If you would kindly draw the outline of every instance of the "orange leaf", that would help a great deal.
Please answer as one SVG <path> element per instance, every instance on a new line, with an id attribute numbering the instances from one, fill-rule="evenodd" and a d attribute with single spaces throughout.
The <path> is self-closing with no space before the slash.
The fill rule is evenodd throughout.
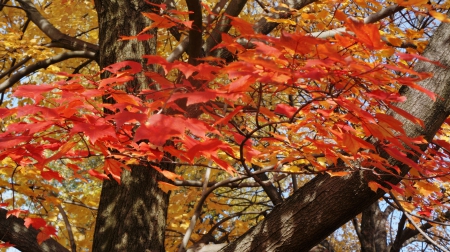
<path id="1" fill-rule="evenodd" d="M 136 97 L 128 94 L 123 91 L 119 90 L 114 90 L 114 92 L 110 94 L 116 102 L 119 103 L 126 103 L 131 104 L 137 106 L 139 106 L 139 99 Z"/>
<path id="2" fill-rule="evenodd" d="M 385 47 L 385 43 L 381 41 L 381 34 L 380 36 L 378 25 L 372 24 L 365 24 L 361 22 L 356 22 L 351 19 L 347 19 L 347 25 L 350 31 L 351 31 L 355 34 L 357 39 L 362 43 L 366 45 L 369 49 L 376 50 L 382 49 Z"/>
<path id="3" fill-rule="evenodd" d="M 372 191 L 377 192 L 379 188 L 380 189 L 384 191 L 387 192 L 389 191 L 384 187 L 379 184 L 379 183 L 372 181 L 371 180 L 368 184 L 368 185 Z"/>
<path id="4" fill-rule="evenodd" d="M 103 170 L 104 169 L 106 174 L 110 174 L 120 185 L 121 174 L 122 172 L 122 168 L 129 169 L 127 166 L 116 160 L 109 158 L 107 159 L 106 160 L 105 158 Z"/>
<path id="5" fill-rule="evenodd" d="M 450 19 L 446 16 L 448 15 L 439 12 L 433 11 L 435 10 L 431 10 L 430 9 L 429 14 L 432 16 L 436 19 L 442 22 L 450 22 Z"/>
<path id="6" fill-rule="evenodd" d="M 334 176 L 339 177 L 345 176 L 351 173 L 347 171 L 343 171 L 335 172 L 327 171 L 327 173 L 332 177 L 336 177 Z"/>
<path id="7" fill-rule="evenodd" d="M 172 185 L 172 184 L 160 181 L 158 181 L 158 187 L 163 191 L 166 193 L 167 193 L 171 190 L 177 190 L 178 188 L 178 186 Z"/>

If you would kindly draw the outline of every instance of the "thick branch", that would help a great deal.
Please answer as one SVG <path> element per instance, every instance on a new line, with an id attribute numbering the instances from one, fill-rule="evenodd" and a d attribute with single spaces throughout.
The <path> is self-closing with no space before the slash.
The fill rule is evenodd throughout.
<path id="1" fill-rule="evenodd" d="M 327 175 L 318 175 L 295 193 L 287 200 L 272 211 L 267 218 L 221 251 L 273 251 L 307 251 L 324 239 L 335 230 L 351 219 L 379 199 L 385 192 L 374 193 L 367 185 L 369 181 L 380 181 L 380 177 L 369 171 L 357 171 L 345 177 L 331 177 Z M 423 128 L 403 118 L 396 118 L 401 121 L 408 136 L 413 137 L 421 135 L 430 141 L 450 113 L 450 100 L 438 98 L 433 102 L 424 94 L 406 87 L 406 92 L 402 93 L 408 97 L 407 101 L 397 105 L 423 121 L 425 126 Z M 421 82 L 421 86 L 435 93 L 440 97 L 450 97 L 450 73 L 447 69 L 425 62 L 420 62 L 415 67 L 416 71 L 425 72 L 433 72 L 434 76 Z M 438 61 L 445 66 L 450 66 L 450 51 L 441 50 L 447 48 L 450 37 L 450 24 L 443 23 L 436 31 L 424 54 L 425 57 Z M 399 178 L 383 177 L 388 181 L 395 184 L 399 183 Z M 404 174 L 410 169 L 407 165 L 397 164 Z M 312 213 L 315 218 L 310 218 Z"/>
<path id="2" fill-rule="evenodd" d="M 45 68 L 53 64 L 72 58 L 82 58 L 95 59 L 95 53 L 88 51 L 73 51 L 69 52 L 65 52 L 48 59 L 33 64 L 21 69 L 12 75 L 11 77 L 0 84 L 0 93 L 7 89 L 11 87 L 22 78 L 31 73 L 40 69 Z"/>
<path id="3" fill-rule="evenodd" d="M 189 45 L 187 49 L 187 54 L 188 52 L 189 58 L 188 63 L 194 65 L 198 65 L 198 60 L 202 55 L 202 47 L 200 46 L 203 42 L 202 37 L 202 15 L 200 1 L 198 0 L 188 0 L 186 1 L 189 12 L 189 20 L 193 22 L 192 28 L 189 32 Z"/>
<path id="4" fill-rule="evenodd" d="M 230 19 L 226 16 L 231 16 L 235 17 L 238 16 L 247 2 L 247 0 L 231 0 L 228 5 L 225 11 L 224 15 L 221 16 L 214 29 L 211 33 L 206 42 L 205 47 L 205 52 L 210 53 L 211 48 L 212 48 L 221 42 L 221 34 L 223 33 L 227 33 L 231 27 L 230 23 Z"/>
<path id="5" fill-rule="evenodd" d="M 0 236 L 2 241 L 12 243 L 10 244 L 15 244 L 15 248 L 23 252 L 70 252 L 66 248 L 53 239 L 49 239 L 45 241 L 39 245 L 37 241 L 37 235 L 39 231 L 31 227 L 30 228 L 26 228 L 23 223 L 24 223 L 23 219 L 18 218 L 14 216 L 9 216 L 9 218 L 6 218 L 7 210 L 0 208 Z"/>
<path id="6" fill-rule="evenodd" d="M 59 44 L 60 47 L 67 48 L 73 50 L 85 50 L 96 53 L 99 49 L 98 45 L 93 44 L 64 34 L 56 28 L 45 18 L 41 14 L 35 7 L 33 3 L 29 0 L 17 0 L 21 6 L 25 11 L 29 19 L 45 34 L 50 38 L 53 44 Z"/>

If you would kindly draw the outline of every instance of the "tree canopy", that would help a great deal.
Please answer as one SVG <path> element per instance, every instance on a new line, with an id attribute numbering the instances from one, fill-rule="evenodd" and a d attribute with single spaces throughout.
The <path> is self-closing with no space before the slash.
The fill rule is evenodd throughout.
<path id="1" fill-rule="evenodd" d="M 222 251 L 350 251 L 400 251 L 405 245 L 408 250 L 425 251 L 429 249 L 448 251 L 449 136 L 450 90 L 448 79 L 450 27 L 446 13 L 450 4 L 446 1 L 316 1 L 312 0 L 272 1 L 227 0 L 211 1 L 156 1 L 64 0 L 58 1 L 4 0 L 1 5 L 0 59 L 2 63 L 0 75 L 1 106 L 0 161 L 1 212 L 0 221 L 0 248 L 13 246 L 22 251 L 181 251 L 187 250 Z"/>

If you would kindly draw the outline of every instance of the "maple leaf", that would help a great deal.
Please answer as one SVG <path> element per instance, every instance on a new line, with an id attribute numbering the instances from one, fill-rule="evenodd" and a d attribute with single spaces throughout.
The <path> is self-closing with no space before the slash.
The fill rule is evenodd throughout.
<path id="1" fill-rule="evenodd" d="M 93 169 L 89 169 L 91 170 L 88 170 L 88 174 L 101 180 L 108 179 L 110 178 L 105 174 L 103 173 L 100 173 L 97 171 Z"/>
<path id="2" fill-rule="evenodd" d="M 39 234 L 38 232 L 37 238 L 38 244 L 40 244 L 46 240 L 52 237 L 57 237 L 57 231 L 55 227 L 48 225 L 45 226 L 41 228 Z"/>
<path id="3" fill-rule="evenodd" d="M 163 191 L 166 193 L 167 193 L 172 190 L 175 190 L 180 189 L 176 186 L 166 182 L 158 181 L 158 187 Z"/>
<path id="4" fill-rule="evenodd" d="M 359 41 L 365 45 L 370 49 L 373 50 L 377 50 L 385 48 L 385 44 L 381 39 L 381 35 L 380 35 L 378 26 L 374 24 L 365 24 L 361 22 L 355 21 L 351 19 L 347 19 L 347 25 L 348 29 L 354 33 Z"/>
<path id="5" fill-rule="evenodd" d="M 60 182 L 64 181 L 63 180 L 63 178 L 58 172 L 51 170 L 43 170 L 45 171 L 41 171 L 41 175 L 44 179 L 48 180 L 55 179 Z"/>
<path id="6" fill-rule="evenodd" d="M 73 123 L 73 127 L 71 130 L 72 134 L 81 132 L 82 133 L 89 137 L 90 143 L 91 141 L 94 145 L 99 139 L 101 139 L 105 137 L 109 137 L 116 138 L 116 133 L 114 129 L 111 125 L 104 125 L 100 124 L 100 122 L 94 124 L 82 122 L 74 121 Z"/>
<path id="7" fill-rule="evenodd" d="M 36 104 L 40 103 L 44 97 L 43 94 L 52 90 L 55 88 L 53 85 L 43 84 L 45 85 L 25 85 L 18 87 L 16 91 L 12 94 L 16 97 L 25 97 L 34 99 Z"/>
<path id="8" fill-rule="evenodd" d="M 277 104 L 276 108 L 275 108 L 274 112 L 277 113 L 287 116 L 289 118 L 291 118 L 298 110 L 298 108 L 293 107 L 286 104 Z"/>
<path id="9" fill-rule="evenodd" d="M 28 217 L 24 219 L 24 224 L 28 229 L 31 226 L 36 229 L 41 229 L 39 228 L 43 227 L 47 225 L 47 223 L 44 219 L 40 218 L 32 218 Z"/>
<path id="10" fill-rule="evenodd" d="M 5 149 L 14 147 L 22 143 L 30 141 L 33 138 L 30 136 L 9 136 L 4 134 L 0 134 L 0 149 Z"/>
<path id="11" fill-rule="evenodd" d="M 147 140 L 156 146 L 162 146 L 169 140 L 173 137 L 181 136 L 184 132 L 186 124 L 185 120 L 181 118 L 164 115 L 160 114 L 156 114 L 149 117 L 146 123 L 142 125 L 137 129 L 134 137 L 134 141 L 137 142 L 143 140 Z"/>
<path id="12" fill-rule="evenodd" d="M 12 215 L 17 217 L 19 218 L 21 214 L 28 214 L 29 211 L 27 210 L 16 209 L 12 209 L 7 212 L 6 217 L 7 218 Z"/>
<path id="13" fill-rule="evenodd" d="M 142 68 L 142 66 L 140 63 L 133 61 L 121 61 L 123 62 L 116 63 L 108 66 L 103 69 L 106 70 L 112 73 L 116 74 L 120 72 L 121 74 L 126 73 L 133 74 L 141 72 Z M 121 70 L 122 68 L 126 68 L 125 70 Z"/>

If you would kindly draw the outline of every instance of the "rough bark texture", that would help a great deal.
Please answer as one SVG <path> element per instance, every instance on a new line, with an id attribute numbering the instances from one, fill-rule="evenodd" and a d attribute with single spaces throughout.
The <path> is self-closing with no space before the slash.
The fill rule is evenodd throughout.
<path id="1" fill-rule="evenodd" d="M 361 244 L 361 252 L 370 252 L 387 251 L 387 233 L 386 228 L 387 218 L 390 212 L 383 212 L 380 208 L 378 202 L 376 202 L 362 212 L 362 217 L 360 231 L 360 235 L 359 239 Z"/>
<path id="2" fill-rule="evenodd" d="M 367 187 L 368 181 L 378 179 L 370 172 L 358 171 L 348 176 L 342 177 L 330 177 L 326 175 L 319 175 L 293 194 L 290 198 L 273 210 L 266 219 L 221 251 L 307 251 L 349 220 L 378 200 L 383 193 L 376 194 Z M 416 71 L 433 72 L 434 77 L 421 82 L 421 85 L 439 95 L 435 103 L 427 96 L 409 88 L 403 89 L 402 93 L 408 97 L 408 101 L 398 106 L 424 121 L 425 129 L 402 118 L 397 118 L 404 123 L 405 130 L 409 136 L 425 135 L 428 140 L 432 139 L 438 129 L 450 113 L 450 84 L 450 72 L 445 68 L 421 61 L 416 67 Z M 450 66 L 450 24 L 441 24 L 437 30 L 423 56 L 439 61 L 445 66 Z M 391 182 L 398 183 L 400 179 L 391 177 L 383 177 Z M 410 169 L 406 166 L 399 164 L 404 174 Z"/>
<path id="3" fill-rule="evenodd" d="M 24 225 L 24 220 L 20 218 L 13 216 L 9 216 L 9 218 L 6 218 L 7 210 L 0 208 L 0 236 L 2 241 L 11 243 L 15 244 L 15 248 L 21 251 L 38 252 L 66 252 L 70 251 L 53 239 L 49 239 L 45 241 L 39 245 L 36 238 L 39 231 L 31 227 L 27 229 Z"/>
<path id="4" fill-rule="evenodd" d="M 131 171 L 124 171 L 122 177 L 120 186 L 114 179 L 104 181 L 99 206 L 92 251 L 149 251 L 153 252 L 164 251 L 164 236 L 169 195 L 160 190 L 157 185 L 157 181 L 162 179 L 157 171 L 150 167 L 142 166 L 133 166 Z M 120 35 L 135 35 L 151 24 L 149 19 L 144 17 L 141 13 L 155 11 L 152 6 L 143 1 L 133 0 L 129 1 L 113 0 L 96 0 L 95 3 L 98 14 L 99 26 L 99 64 L 102 68 L 114 63 L 126 60 L 132 60 L 143 63 L 142 55 L 155 54 L 156 50 L 156 37 L 155 31 L 151 31 L 155 36 L 146 43 L 134 40 L 128 41 L 118 41 Z M 136 92 L 147 86 L 148 80 L 142 76 L 137 76 L 136 80 L 128 86 L 127 91 Z M 166 166 L 161 169 L 173 169 L 173 167 Z M 152 3 L 159 3 L 157 0 Z"/>

